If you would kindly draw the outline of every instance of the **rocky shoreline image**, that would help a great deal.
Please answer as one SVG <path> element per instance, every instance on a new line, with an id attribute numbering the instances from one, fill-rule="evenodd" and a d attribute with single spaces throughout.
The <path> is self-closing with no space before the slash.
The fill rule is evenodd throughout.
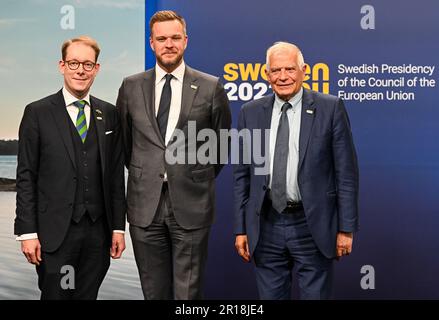
<path id="1" fill-rule="evenodd" d="M 15 192 L 16 190 L 16 180 L 14 179 L 4 178 L 0 178 L 0 191 L 8 191 Z"/>

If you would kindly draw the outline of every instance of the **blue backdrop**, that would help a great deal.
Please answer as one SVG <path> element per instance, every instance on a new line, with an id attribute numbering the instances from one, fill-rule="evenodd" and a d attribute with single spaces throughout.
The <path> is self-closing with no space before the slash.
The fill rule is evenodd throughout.
<path id="1" fill-rule="evenodd" d="M 150 15 L 157 10 L 173 9 L 186 18 L 189 41 L 185 59 L 188 65 L 220 77 L 229 94 L 235 127 L 239 108 L 244 102 L 271 91 L 259 71 L 265 61 L 265 50 L 275 41 L 283 40 L 295 43 L 301 48 L 311 72 L 306 84 L 316 90 L 338 95 L 355 92 L 358 98 L 344 100 L 350 117 L 360 165 L 360 232 L 354 237 L 354 253 L 336 264 L 334 298 L 354 299 L 409 298 L 439 298 L 439 258 L 437 254 L 439 247 L 439 147 L 439 93 L 434 82 L 438 82 L 437 71 L 423 73 L 413 69 L 411 73 L 382 73 L 381 65 L 437 67 L 439 59 L 439 42 L 437 42 L 439 2 L 433 0 L 413 1 L 366 1 L 375 11 L 375 29 L 362 29 L 361 20 L 372 28 L 371 7 L 362 13 L 361 8 L 367 3 L 355 0 L 272 0 L 233 0 L 211 1 L 199 0 L 147 1 L 145 31 L 149 37 L 148 23 Z M 217 299 L 249 299 L 258 298 L 252 264 L 244 264 L 234 251 L 232 188 L 231 169 L 228 165 L 217 180 L 217 219 L 212 231 L 207 271 L 206 298 Z M 363 290 L 360 285 L 362 275 L 360 271 L 363 265 L 371 265 L 375 271 L 375 289 Z M 340 66 L 363 66 L 376 64 L 379 70 L 374 73 L 343 74 Z M 375 87 L 372 79 L 401 79 L 405 82 L 403 86 Z M 363 88 L 341 83 L 346 76 L 350 82 L 354 77 L 367 83 Z M 377 95 L 375 100 L 358 101 L 359 92 Z M 152 67 L 155 62 L 148 46 L 146 52 L 146 67 Z M 405 93 L 409 100 L 396 100 L 385 93 Z"/>

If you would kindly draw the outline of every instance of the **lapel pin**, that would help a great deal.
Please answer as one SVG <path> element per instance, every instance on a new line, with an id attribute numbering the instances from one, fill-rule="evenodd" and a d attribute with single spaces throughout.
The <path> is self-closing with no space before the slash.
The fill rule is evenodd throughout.
<path id="1" fill-rule="evenodd" d="M 95 110 L 97 114 L 102 114 L 102 111 L 98 109 Z"/>
<path id="2" fill-rule="evenodd" d="M 198 87 L 197 86 L 192 84 L 191 87 L 192 89 L 196 90 Z"/>
<path id="3" fill-rule="evenodd" d="M 307 113 L 312 115 L 314 112 L 315 111 L 311 109 L 307 109 L 306 112 Z"/>
<path id="4" fill-rule="evenodd" d="M 95 118 L 98 120 L 103 120 L 103 118 L 98 116 Z"/>

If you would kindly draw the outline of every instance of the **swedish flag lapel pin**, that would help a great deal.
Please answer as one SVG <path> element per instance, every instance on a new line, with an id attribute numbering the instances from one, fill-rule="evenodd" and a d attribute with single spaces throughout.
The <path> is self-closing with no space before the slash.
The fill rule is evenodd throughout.
<path id="1" fill-rule="evenodd" d="M 102 116 L 103 112 L 99 109 L 95 109 L 96 115 L 96 119 L 101 121 L 103 120 Z"/>

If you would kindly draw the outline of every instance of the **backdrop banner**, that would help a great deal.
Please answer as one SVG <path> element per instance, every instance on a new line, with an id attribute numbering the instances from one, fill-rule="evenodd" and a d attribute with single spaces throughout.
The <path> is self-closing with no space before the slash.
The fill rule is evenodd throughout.
<path id="1" fill-rule="evenodd" d="M 246 102 L 271 93 L 264 74 L 266 49 L 276 41 L 287 41 L 297 44 L 301 49 L 308 67 L 304 87 L 343 98 L 349 115 L 360 166 L 360 231 L 355 235 L 353 253 L 335 264 L 334 299 L 378 299 L 439 298 L 437 270 L 439 270 L 439 239 L 437 232 L 439 225 L 439 135 L 438 80 L 439 44 L 437 40 L 439 3 L 433 0 L 415 1 L 371 1 L 277 0 L 269 2 L 261 0 L 224 0 L 217 2 L 200 0 L 164 1 L 146 1 L 146 31 L 150 16 L 156 10 L 177 10 L 186 20 L 189 40 L 185 60 L 188 65 L 220 77 L 231 102 L 234 126 L 241 106 Z M 217 181 L 217 218 L 211 235 L 206 284 L 206 299 L 257 299 L 257 292 L 252 264 L 244 264 L 234 250 L 232 173 L 230 165 L 223 170 Z M 146 46 L 146 68 L 153 67 L 155 60 Z"/>

